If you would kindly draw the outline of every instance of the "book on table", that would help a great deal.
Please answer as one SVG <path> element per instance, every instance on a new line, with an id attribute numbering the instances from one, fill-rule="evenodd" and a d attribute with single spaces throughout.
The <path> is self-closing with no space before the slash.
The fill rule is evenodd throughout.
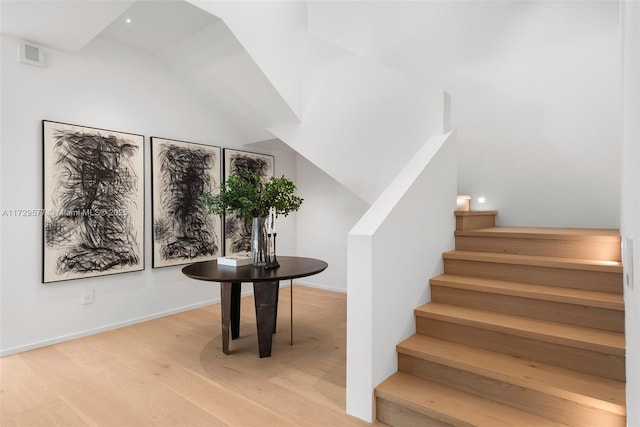
<path id="1" fill-rule="evenodd" d="M 252 264 L 253 262 L 251 254 L 244 255 L 238 255 L 222 257 L 217 258 L 218 265 L 222 265 L 238 267 Z"/>

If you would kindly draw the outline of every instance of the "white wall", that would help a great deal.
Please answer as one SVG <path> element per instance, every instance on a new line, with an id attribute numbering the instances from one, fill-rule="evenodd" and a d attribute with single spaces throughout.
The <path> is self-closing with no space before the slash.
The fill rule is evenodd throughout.
<path id="1" fill-rule="evenodd" d="M 412 78 L 377 62 L 334 48 L 333 56 L 324 56 L 324 61 L 315 61 L 306 85 L 305 114 L 300 124 L 268 128 L 272 133 L 315 164 L 366 202 L 372 204 L 428 137 L 436 133 L 434 129 L 442 120 L 438 112 L 440 105 L 440 91 L 429 92 L 415 85 Z M 329 49 L 317 41 L 306 45 L 308 49 L 319 49 L 325 54 Z"/>
<path id="2" fill-rule="evenodd" d="M 314 276 L 296 280 L 300 283 L 346 292 L 347 288 L 347 234 L 367 210 L 369 205 L 364 202 L 343 186 L 302 156 L 298 156 L 297 165 L 296 183 L 299 189 L 298 193 L 304 200 L 303 205 L 297 215 L 296 242 L 297 254 L 301 256 L 319 258 L 328 262 L 329 266 L 324 272 Z"/>
<path id="3" fill-rule="evenodd" d="M 579 2 L 576 6 L 549 2 L 520 17 L 510 42 L 516 49 L 506 49 L 458 68 L 450 89 L 454 100 L 453 113 L 455 125 L 459 127 L 459 189 L 462 194 L 487 197 L 485 206 L 472 203 L 475 208 L 498 210 L 497 223 L 503 225 L 596 227 L 619 228 L 620 184 L 619 161 L 621 155 L 620 132 L 619 39 L 616 1 L 603 4 Z M 565 19 L 573 9 L 576 14 L 570 19 Z"/>
<path id="4" fill-rule="evenodd" d="M 370 422 L 374 420 L 373 391 L 376 386 L 397 370 L 396 344 L 416 332 L 413 308 L 430 300 L 429 278 L 441 274 L 443 270 L 442 253 L 454 248 L 453 232 L 455 225 L 454 217 L 456 188 L 456 174 L 455 137 L 450 133 L 430 138 L 349 233 L 348 242 L 347 361 L 347 413 Z"/>
<path id="5" fill-rule="evenodd" d="M 470 2 L 429 1 L 424 2 L 312 2 L 309 6 L 309 31 L 333 43 L 407 73 L 424 86 L 443 87 L 452 94 L 452 124 L 458 129 L 459 193 L 487 197 L 485 206 L 475 205 L 474 209 L 497 209 L 499 225 L 598 227 L 619 227 L 620 209 L 620 100 L 618 2 L 595 1 L 511 2 L 478 1 Z"/>
<path id="6" fill-rule="evenodd" d="M 627 283 L 625 287 L 626 338 L 627 346 L 626 363 L 627 385 L 627 422 L 630 427 L 640 427 L 640 271 L 640 199 L 639 185 L 640 181 L 640 103 L 640 3 L 633 1 L 623 1 L 621 17 L 622 24 L 623 56 L 622 66 L 623 70 L 623 146 L 622 169 L 623 173 L 622 210 L 622 227 L 621 231 L 623 239 L 629 238 L 633 239 L 634 258 L 630 259 L 625 256 L 625 282 L 633 267 L 632 289 Z M 626 255 L 628 249 L 623 246 L 623 251 Z"/>
<path id="7" fill-rule="evenodd" d="M 42 152 L 41 123 L 43 119 L 196 142 L 226 147 L 245 148 L 233 129 L 220 119 L 215 107 L 195 90 L 178 80 L 151 57 L 97 39 L 76 56 L 46 49 L 47 67 L 41 68 L 19 64 L 16 59 L 17 40 L 2 35 L 1 70 L 1 209 L 39 209 L 42 203 Z M 219 299 L 218 285 L 186 279 L 177 267 L 151 269 L 151 260 L 149 152 L 146 140 L 145 154 L 146 166 L 145 271 L 46 284 L 41 284 L 42 244 L 42 218 L 2 217 L 0 262 L 1 270 L 0 296 L 1 306 L 0 354 L 7 354 L 209 303 Z M 295 215 L 282 223 L 279 247 L 284 253 L 295 253 Z M 276 173 L 295 177 L 295 155 L 276 153 Z M 81 292 L 89 289 L 95 290 L 95 304 L 80 305 Z"/>

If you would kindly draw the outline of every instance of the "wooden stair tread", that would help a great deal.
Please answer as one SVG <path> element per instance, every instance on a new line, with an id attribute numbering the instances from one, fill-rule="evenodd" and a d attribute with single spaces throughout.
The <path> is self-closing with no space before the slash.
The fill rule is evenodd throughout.
<path id="1" fill-rule="evenodd" d="M 459 251 L 456 250 L 443 253 L 443 259 L 470 261 L 474 261 L 505 264 L 510 264 L 567 269 L 594 271 L 613 273 L 622 273 L 622 263 L 615 261 L 587 260 L 583 259 L 540 256 L 496 253 L 487 252 Z"/>
<path id="2" fill-rule="evenodd" d="M 454 215 L 458 217 L 480 216 L 495 215 L 497 215 L 498 212 L 494 210 L 490 210 L 492 211 L 454 211 Z"/>
<path id="3" fill-rule="evenodd" d="M 396 346 L 398 352 L 451 367 L 548 394 L 564 399 L 621 415 L 625 415 L 625 383 L 601 377 L 570 370 L 487 350 L 448 341 L 438 338 L 415 334 Z"/>
<path id="4" fill-rule="evenodd" d="M 620 235 L 619 230 L 615 229 L 575 228 L 554 228 L 532 227 L 489 227 L 470 230 L 459 230 L 455 231 L 455 236 L 479 236 L 494 237 L 517 238 L 542 239 L 571 240 L 587 240 L 610 241 L 620 241 Z"/>
<path id="5" fill-rule="evenodd" d="M 531 284 L 520 282 L 463 276 L 448 274 L 443 274 L 430 279 L 432 285 L 506 295 L 572 304 L 624 311 L 624 299 L 622 294 L 560 287 Z"/>
<path id="6" fill-rule="evenodd" d="M 542 417 L 448 387 L 408 374 L 397 372 L 376 387 L 375 396 L 393 402 L 435 419 L 458 426 L 540 426 L 565 425 Z"/>
<path id="7" fill-rule="evenodd" d="M 625 345 L 624 334 L 620 333 L 530 318 L 439 303 L 430 302 L 414 310 L 415 316 L 431 318 L 447 322 L 490 330 L 545 341 L 552 343 L 619 356 L 625 356 Z"/>

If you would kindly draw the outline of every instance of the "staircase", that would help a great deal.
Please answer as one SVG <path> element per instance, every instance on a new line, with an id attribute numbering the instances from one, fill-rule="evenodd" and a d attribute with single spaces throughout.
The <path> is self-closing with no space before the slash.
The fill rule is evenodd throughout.
<path id="1" fill-rule="evenodd" d="M 378 386 L 375 391 L 377 420 L 392 426 L 545 426 L 560 425 L 583 426 L 622 426 L 626 425 L 624 312 L 619 234 L 617 230 L 495 227 L 495 211 L 456 212 L 456 250 L 444 254 L 444 274 L 431 279 L 431 302 L 415 309 L 417 333 L 397 345 L 398 371 Z"/>

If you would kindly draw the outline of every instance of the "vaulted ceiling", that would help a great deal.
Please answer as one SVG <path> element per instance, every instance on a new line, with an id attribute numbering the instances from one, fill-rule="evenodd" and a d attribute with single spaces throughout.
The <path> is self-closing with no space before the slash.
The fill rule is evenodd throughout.
<path id="1" fill-rule="evenodd" d="M 531 66 L 522 70 L 508 68 L 513 59 L 534 53 L 543 59 L 546 51 L 562 43 L 567 34 L 593 34 L 617 24 L 617 1 L 573 2 L 418 1 L 414 2 L 378 1 L 337 1 L 333 2 L 308 2 L 308 31 L 337 46 L 404 72 L 415 80 L 437 79 L 439 69 L 472 80 L 483 74 L 488 80 L 479 84 L 498 87 L 509 87 L 512 92 L 522 88 L 522 76 L 540 61 L 531 57 Z M 106 40 L 151 58 L 206 96 L 248 142 L 266 140 L 273 136 L 264 128 L 293 123 L 298 119 L 270 81 L 223 21 L 193 4 L 202 5 L 210 0 L 0 0 L 0 30 L 5 34 L 69 54 L 82 55 L 85 47 L 96 39 Z M 527 85 L 534 84 L 537 74 L 528 73 Z M 508 58 L 498 60 L 503 68 L 496 68 L 491 58 Z"/>
<path id="2" fill-rule="evenodd" d="M 246 142 L 264 141 L 273 137 L 265 129 L 276 124 L 288 123 L 296 119 L 286 104 L 242 46 L 223 22 L 215 16 L 183 0 L 100 1 L 62 0 L 1 0 L 1 29 L 3 33 L 43 47 L 81 56 L 84 48 L 96 39 L 106 40 L 151 58 L 208 97 L 214 106 L 237 131 Z"/>

